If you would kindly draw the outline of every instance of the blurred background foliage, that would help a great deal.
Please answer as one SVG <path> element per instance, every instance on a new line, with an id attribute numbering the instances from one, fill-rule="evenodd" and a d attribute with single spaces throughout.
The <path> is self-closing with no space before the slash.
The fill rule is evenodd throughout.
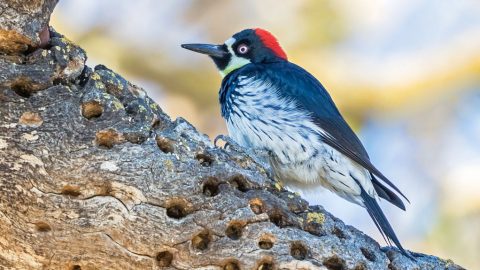
<path id="1" fill-rule="evenodd" d="M 360 1 L 334 0 L 245 1 L 181 0 L 156 1 L 150 0 L 129 1 L 125 0 L 62 0 L 54 13 L 51 25 L 87 50 L 90 65 L 105 64 L 147 90 L 170 116 L 185 118 L 211 137 L 227 132 L 220 116 L 217 94 L 221 79 L 210 60 L 206 57 L 181 49 L 180 43 L 197 42 L 221 43 L 236 32 L 245 28 L 260 27 L 268 29 L 276 35 L 289 55 L 290 60 L 304 67 L 321 80 L 369 150 L 373 162 L 405 192 L 411 201 L 406 212 L 382 204 L 404 244 L 409 249 L 450 258 L 468 268 L 480 270 L 480 2 L 476 0 Z M 312 204 L 323 204 L 326 209 L 384 243 L 366 212 L 324 191 L 316 191 L 305 195 Z"/>

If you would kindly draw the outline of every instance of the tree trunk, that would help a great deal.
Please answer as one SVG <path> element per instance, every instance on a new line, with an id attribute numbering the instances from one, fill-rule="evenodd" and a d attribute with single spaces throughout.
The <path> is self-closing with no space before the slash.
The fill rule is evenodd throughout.
<path id="1" fill-rule="evenodd" d="M 303 199 L 285 190 L 266 176 L 265 169 L 240 150 L 223 150 L 214 147 L 208 139 L 183 119 L 172 121 L 144 92 L 104 66 L 97 66 L 93 70 L 85 65 L 86 55 L 83 50 L 48 27 L 48 20 L 57 0 L 2 0 L 0 6 L 0 82 L 0 269 L 11 269 L 277 269 L 462 269 L 453 262 L 422 254 L 415 263 L 392 248 L 382 248 L 373 240 L 356 229 L 343 223 L 320 207 L 309 207 Z"/>

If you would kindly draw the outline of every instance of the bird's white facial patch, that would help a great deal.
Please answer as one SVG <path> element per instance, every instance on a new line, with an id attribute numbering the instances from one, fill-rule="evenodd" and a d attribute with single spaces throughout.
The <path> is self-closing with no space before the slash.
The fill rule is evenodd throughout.
<path id="1" fill-rule="evenodd" d="M 226 44 L 228 48 L 231 49 L 232 45 L 235 43 L 236 39 L 232 37 L 230 38 L 229 39 L 225 41 L 225 46 Z"/>
<path id="2" fill-rule="evenodd" d="M 224 77 L 234 70 L 238 69 L 247 64 L 252 63 L 247 59 L 242 57 L 238 57 L 233 50 L 232 45 L 237 41 L 233 37 L 229 39 L 224 43 L 227 47 L 231 55 L 231 58 L 228 64 L 225 69 L 219 71 L 223 78 Z"/>

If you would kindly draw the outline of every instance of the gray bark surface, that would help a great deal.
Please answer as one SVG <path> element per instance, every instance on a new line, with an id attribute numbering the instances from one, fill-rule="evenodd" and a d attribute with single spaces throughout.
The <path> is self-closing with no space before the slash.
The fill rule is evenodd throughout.
<path id="1" fill-rule="evenodd" d="M 0 145 L 0 269 L 263 269 L 463 269 L 451 261 L 421 254 L 415 263 L 392 248 L 381 248 L 377 242 L 333 216 L 320 206 L 313 207 L 300 197 L 283 189 L 267 176 L 264 168 L 240 150 L 215 148 L 208 138 L 183 119 L 172 120 L 138 87 L 101 65 L 91 69 L 85 65 L 86 55 L 83 50 L 51 29 L 47 43 L 42 44 L 40 36 L 57 1 L 25 1 L 5 0 L 0 3 L 0 40 L 11 41 L 9 46 L 0 45 Z M 9 36 L 2 34 L 12 31 L 17 34 Z"/>

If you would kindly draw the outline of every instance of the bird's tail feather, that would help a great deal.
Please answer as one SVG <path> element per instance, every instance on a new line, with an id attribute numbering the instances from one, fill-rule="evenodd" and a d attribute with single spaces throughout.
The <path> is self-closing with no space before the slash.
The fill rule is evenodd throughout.
<path id="1" fill-rule="evenodd" d="M 411 259 L 415 260 L 415 258 L 403 248 L 394 231 L 392 227 L 375 199 L 368 195 L 362 187 L 361 196 L 363 200 L 365 208 L 373 220 L 376 226 L 381 233 L 386 242 L 391 246 L 392 241 L 398 248 L 401 252 L 403 254 Z"/>
<path id="2" fill-rule="evenodd" d="M 365 190 L 358 180 L 356 180 L 352 175 L 352 177 L 357 183 L 361 189 L 361 196 L 364 206 L 374 222 L 376 226 L 382 235 L 382 236 L 388 244 L 388 245 L 392 246 L 392 241 L 398 248 L 402 254 L 411 259 L 415 261 L 415 258 L 403 248 L 394 231 L 392 227 L 386 217 L 375 198 L 371 197 Z"/>

